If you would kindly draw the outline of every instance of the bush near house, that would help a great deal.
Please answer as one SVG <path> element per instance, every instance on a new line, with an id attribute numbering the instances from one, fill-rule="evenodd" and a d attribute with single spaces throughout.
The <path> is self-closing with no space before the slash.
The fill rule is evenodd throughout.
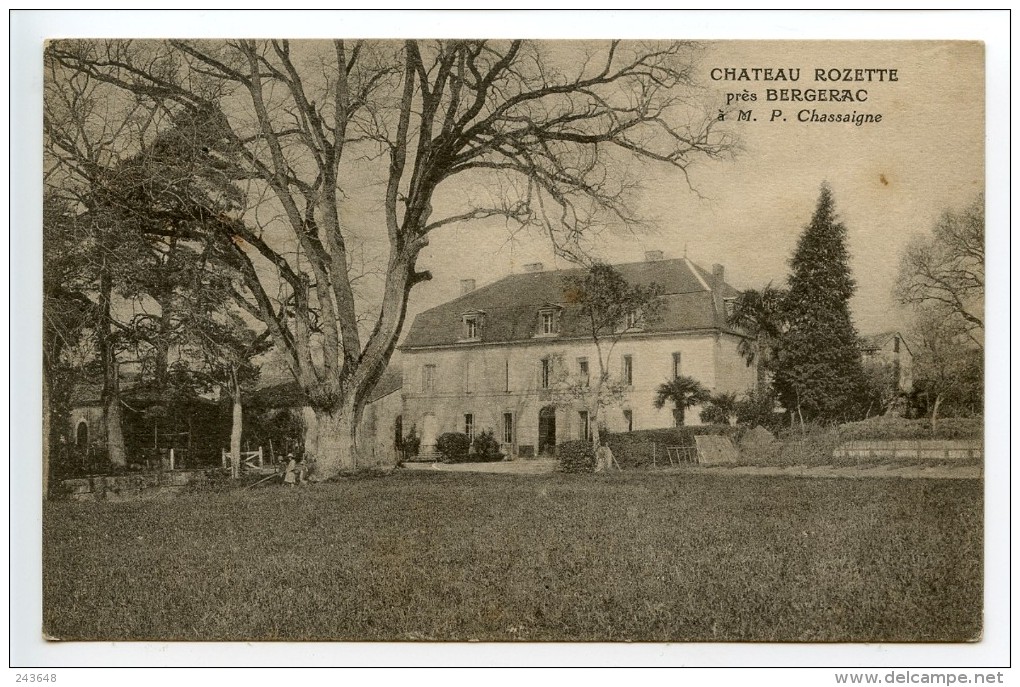
<path id="1" fill-rule="evenodd" d="M 441 434 L 437 439 L 436 444 L 436 448 L 442 457 L 443 462 L 453 463 L 468 462 L 471 440 L 467 434 L 455 432 Z"/>
<path id="2" fill-rule="evenodd" d="M 492 430 L 485 430 L 475 436 L 473 442 L 472 440 L 470 458 L 471 462 L 497 462 L 502 460 L 504 456 L 501 452 L 499 443 Z"/>
<path id="3" fill-rule="evenodd" d="M 558 457 L 560 464 L 560 471 L 567 473 L 590 473 L 594 471 L 595 461 L 594 449 L 591 442 L 582 440 L 576 440 L 561 444 L 558 449 Z"/>

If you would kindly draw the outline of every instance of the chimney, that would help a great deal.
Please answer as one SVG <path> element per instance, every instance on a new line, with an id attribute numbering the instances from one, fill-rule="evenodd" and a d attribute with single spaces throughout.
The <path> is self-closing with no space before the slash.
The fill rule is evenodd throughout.
<path id="1" fill-rule="evenodd" d="M 532 273 L 537 272 L 543 272 L 543 264 L 539 262 L 540 263 L 532 263 L 523 265 L 524 272 L 528 272 Z"/>
<path id="2" fill-rule="evenodd" d="M 461 279 L 460 282 L 461 292 L 461 296 L 465 295 L 473 291 L 476 287 L 476 283 L 474 279 Z"/>
<path id="3" fill-rule="evenodd" d="M 722 287 L 724 279 L 724 267 L 720 264 L 713 264 L 712 269 L 712 280 L 710 285 L 712 292 L 713 304 L 717 314 L 722 322 L 726 321 L 727 316 L 725 304 L 723 297 Z"/>
<path id="4" fill-rule="evenodd" d="M 663 259 L 663 251 L 658 250 L 645 251 L 645 260 L 648 262 L 659 261 Z"/>

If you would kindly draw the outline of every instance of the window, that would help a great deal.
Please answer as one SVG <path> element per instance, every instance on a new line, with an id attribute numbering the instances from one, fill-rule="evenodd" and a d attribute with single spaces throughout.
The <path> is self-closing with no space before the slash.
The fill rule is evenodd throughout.
<path id="1" fill-rule="evenodd" d="M 591 435 L 588 411 L 579 411 L 579 432 L 580 436 L 579 438 L 587 441 L 591 439 Z"/>
<path id="2" fill-rule="evenodd" d="M 541 360 L 540 375 L 540 386 L 542 389 L 546 389 L 550 388 L 551 382 L 552 362 L 550 358 L 544 358 Z"/>
<path id="3" fill-rule="evenodd" d="M 465 334 L 467 339 L 474 339 L 478 338 L 478 321 L 476 317 L 465 318 Z"/>
<path id="4" fill-rule="evenodd" d="M 673 379 L 677 379 L 682 375 L 681 368 L 681 354 L 678 352 L 674 352 L 672 355 L 672 375 Z"/>
<path id="5" fill-rule="evenodd" d="M 581 382 L 583 386 L 588 386 L 590 381 L 589 364 L 587 358 L 582 357 L 577 360 Z"/>
<path id="6" fill-rule="evenodd" d="M 513 429 L 514 431 L 513 413 L 507 411 L 503 416 L 503 443 L 508 444 L 513 444 L 514 438 Z"/>
<path id="7" fill-rule="evenodd" d="M 422 367 L 422 391 L 426 392 L 435 391 L 435 372 L 436 366 L 429 364 Z"/>
<path id="8" fill-rule="evenodd" d="M 623 412 L 624 419 L 626 427 L 626 431 L 629 432 L 633 431 L 633 412 L 629 409 L 625 409 Z"/>
<path id="9" fill-rule="evenodd" d="M 627 386 L 633 386 L 633 356 L 629 355 L 623 355 L 623 369 L 622 373 L 624 384 Z"/>
<path id="10" fill-rule="evenodd" d="M 626 320 L 626 329 L 633 329 L 638 327 L 639 319 L 639 314 L 637 310 L 632 310 L 627 313 Z"/>
<path id="11" fill-rule="evenodd" d="M 473 440 L 474 436 L 474 418 L 472 413 L 468 413 L 464 415 L 464 432 L 469 438 Z"/>
<path id="12" fill-rule="evenodd" d="M 555 313 L 551 311 L 543 311 L 541 314 L 541 333 L 547 335 L 555 333 Z"/>

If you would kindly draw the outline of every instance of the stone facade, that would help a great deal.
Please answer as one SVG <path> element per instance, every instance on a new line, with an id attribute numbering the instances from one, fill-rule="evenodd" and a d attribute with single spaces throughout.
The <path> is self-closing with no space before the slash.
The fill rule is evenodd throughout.
<path id="1" fill-rule="evenodd" d="M 402 348 L 403 384 L 403 410 L 401 420 L 405 434 L 414 424 L 425 453 L 434 449 L 436 436 L 449 431 L 472 433 L 491 429 L 510 455 L 526 457 L 553 452 L 556 444 L 583 437 L 594 429 L 583 403 L 569 390 L 578 388 L 586 366 L 588 379 L 594 379 L 599 369 L 598 352 L 590 337 L 586 337 L 563 294 L 563 280 L 570 272 L 531 272 L 513 275 L 418 316 Z M 659 283 L 666 291 L 663 322 L 622 332 L 606 359 L 610 377 L 626 387 L 618 403 L 604 411 L 599 421 L 612 432 L 674 426 L 672 408 L 654 408 L 655 388 L 676 375 L 692 376 L 713 392 L 744 392 L 755 386 L 755 368 L 747 366 L 736 349 L 742 335 L 726 326 L 726 302 L 739 293 L 724 283 L 720 266 L 711 274 L 684 259 L 616 266 L 629 283 Z M 685 412 L 685 424 L 699 424 L 699 407 Z"/>

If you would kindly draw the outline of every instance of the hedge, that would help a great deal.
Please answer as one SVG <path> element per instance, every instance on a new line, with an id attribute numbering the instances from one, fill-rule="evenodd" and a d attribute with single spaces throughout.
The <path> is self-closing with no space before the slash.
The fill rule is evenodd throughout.
<path id="1" fill-rule="evenodd" d="M 574 440 L 558 445 L 558 455 L 561 471 L 569 473 L 590 473 L 594 471 L 595 459 L 594 450 L 591 442 L 582 440 Z"/>
<path id="2" fill-rule="evenodd" d="M 983 435 L 983 417 L 949 417 L 937 420 L 935 433 L 932 432 L 930 418 L 913 419 L 876 417 L 867 420 L 840 425 L 838 429 L 840 438 L 845 441 L 864 440 L 931 439 L 957 440 L 962 439 L 981 439 Z"/>

